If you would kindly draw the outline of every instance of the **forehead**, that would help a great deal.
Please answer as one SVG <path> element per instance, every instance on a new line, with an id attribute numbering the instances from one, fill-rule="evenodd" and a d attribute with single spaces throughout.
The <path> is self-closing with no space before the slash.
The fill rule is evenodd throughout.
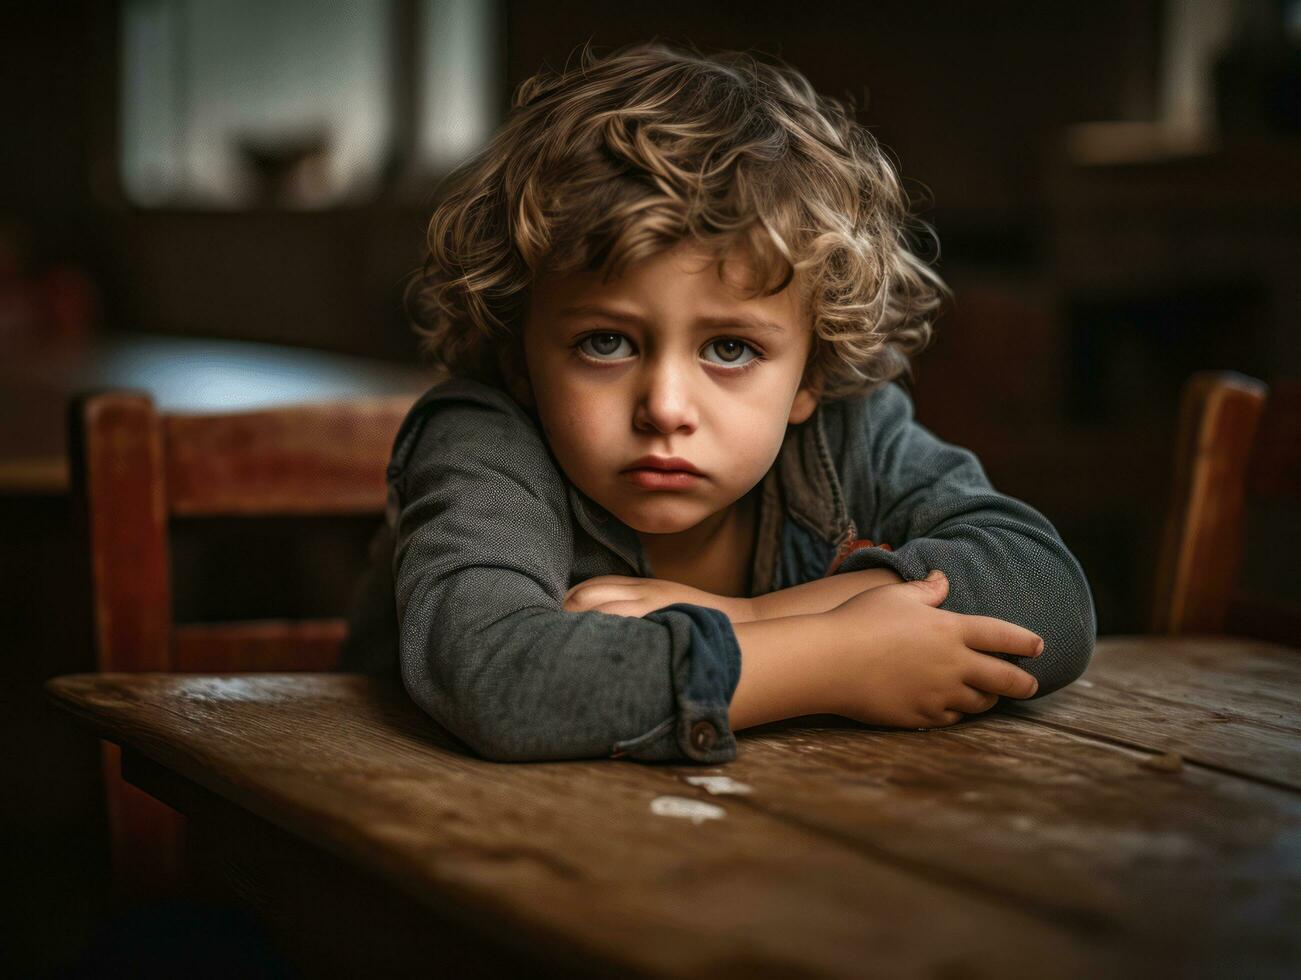
<path id="1" fill-rule="evenodd" d="M 689 307 L 693 313 L 704 317 L 744 316 L 788 327 L 798 326 L 802 320 L 795 279 L 781 291 L 769 296 L 752 294 L 759 275 L 746 253 L 735 247 L 719 260 L 719 256 L 692 243 L 681 243 L 627 266 L 622 275 L 603 282 L 600 273 L 585 271 L 564 276 L 540 274 L 531 286 L 530 308 L 551 318 L 592 314 L 598 310 L 658 314 L 668 317 Z"/>

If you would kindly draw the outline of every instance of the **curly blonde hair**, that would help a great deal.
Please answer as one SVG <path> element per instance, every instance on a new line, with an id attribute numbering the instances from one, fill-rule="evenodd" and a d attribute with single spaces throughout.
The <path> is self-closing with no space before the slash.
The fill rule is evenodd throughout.
<path id="1" fill-rule="evenodd" d="M 752 295 L 772 295 L 797 280 L 815 335 L 804 377 L 824 402 L 857 395 L 910 370 L 908 358 L 928 345 L 936 312 L 951 292 L 936 272 L 910 248 L 910 234 L 918 228 L 939 244 L 930 225 L 915 218 L 895 168 L 868 129 L 854 120 L 854 103 L 820 96 L 801 73 L 779 61 L 770 65 L 745 52 L 701 53 L 658 40 L 625 46 L 599 58 L 585 44 L 575 67 L 556 72 L 545 69 L 519 85 L 504 124 L 486 147 L 449 177 L 449 188 L 428 225 L 426 261 L 407 288 L 408 309 L 439 372 L 507 385 L 518 363 L 518 343 L 530 284 L 538 273 L 600 272 L 607 282 L 633 263 L 690 238 L 720 261 L 734 245 L 748 246 L 757 274 Z"/>

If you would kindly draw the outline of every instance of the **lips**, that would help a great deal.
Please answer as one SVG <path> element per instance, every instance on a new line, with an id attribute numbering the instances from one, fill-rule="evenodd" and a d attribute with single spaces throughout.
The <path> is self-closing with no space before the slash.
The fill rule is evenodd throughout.
<path id="1" fill-rule="evenodd" d="M 622 471 L 623 478 L 645 490 L 690 490 L 703 478 L 703 474 L 689 461 L 679 457 L 663 457 L 650 455 L 642 457 Z"/>
<path id="2" fill-rule="evenodd" d="M 647 468 L 623 470 L 622 478 L 645 490 L 688 490 L 693 488 L 703 479 L 700 475 L 682 470 L 668 470 Z"/>
<path id="3" fill-rule="evenodd" d="M 648 470 L 666 472 L 681 472 L 698 476 L 704 475 L 696 467 L 687 460 L 677 457 L 661 457 L 652 455 L 643 457 L 633 462 L 624 472 L 631 472 L 641 470 Z"/>

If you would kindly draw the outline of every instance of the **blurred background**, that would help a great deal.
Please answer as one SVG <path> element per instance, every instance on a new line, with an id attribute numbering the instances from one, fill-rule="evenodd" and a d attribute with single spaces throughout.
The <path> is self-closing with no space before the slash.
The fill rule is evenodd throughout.
<path id="1" fill-rule="evenodd" d="M 0 167 L 0 499 L 4 736 L 10 751 L 2 831 L 11 877 L 0 968 L 51 976 L 79 962 L 111 914 L 95 742 L 45 707 L 40 684 L 56 674 L 93 669 L 86 576 L 67 492 L 65 405 L 70 393 L 105 385 L 146 388 L 166 411 L 235 408 L 364 393 L 418 391 L 424 378 L 400 300 L 443 176 L 495 130 L 515 86 L 545 63 L 560 68 L 586 39 L 603 48 L 658 35 L 710 49 L 756 49 L 788 60 L 827 95 L 853 94 L 943 244 L 939 266 L 957 298 L 916 367 L 917 417 L 943 438 L 975 449 L 998 489 L 1031 502 L 1054 522 L 1090 576 L 1102 633 L 1144 631 L 1171 467 L 1179 386 L 1194 369 L 1232 368 L 1269 381 L 1301 375 L 1301 222 L 1301 0 L 1096 0 L 1092 2 L 780 2 L 528 3 L 517 0 L 277 0 L 74 1 L 6 6 L 0 14 L 0 85 L 7 102 Z M 177 619 L 338 612 L 347 604 L 371 526 L 336 520 L 306 551 L 292 522 L 249 522 L 223 528 L 215 540 L 176 526 Z M 1258 592 L 1297 596 L 1301 534 L 1293 522 L 1255 526 L 1244 570 Z"/>

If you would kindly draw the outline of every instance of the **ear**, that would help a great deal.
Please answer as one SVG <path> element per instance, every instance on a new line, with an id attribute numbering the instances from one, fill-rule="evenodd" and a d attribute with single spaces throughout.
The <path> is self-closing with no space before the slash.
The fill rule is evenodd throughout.
<path id="1" fill-rule="evenodd" d="M 799 424 L 807 421 L 817 407 L 818 403 L 818 395 L 814 388 L 807 386 L 803 386 L 798 391 L 793 402 L 788 422 L 792 424 Z"/>
<path id="2" fill-rule="evenodd" d="M 823 375 L 821 366 L 818 362 L 821 341 L 814 335 L 813 344 L 807 355 L 800 381 L 800 386 L 793 401 L 788 421 L 792 425 L 801 424 L 809 419 L 818 406 L 822 392 Z"/>

